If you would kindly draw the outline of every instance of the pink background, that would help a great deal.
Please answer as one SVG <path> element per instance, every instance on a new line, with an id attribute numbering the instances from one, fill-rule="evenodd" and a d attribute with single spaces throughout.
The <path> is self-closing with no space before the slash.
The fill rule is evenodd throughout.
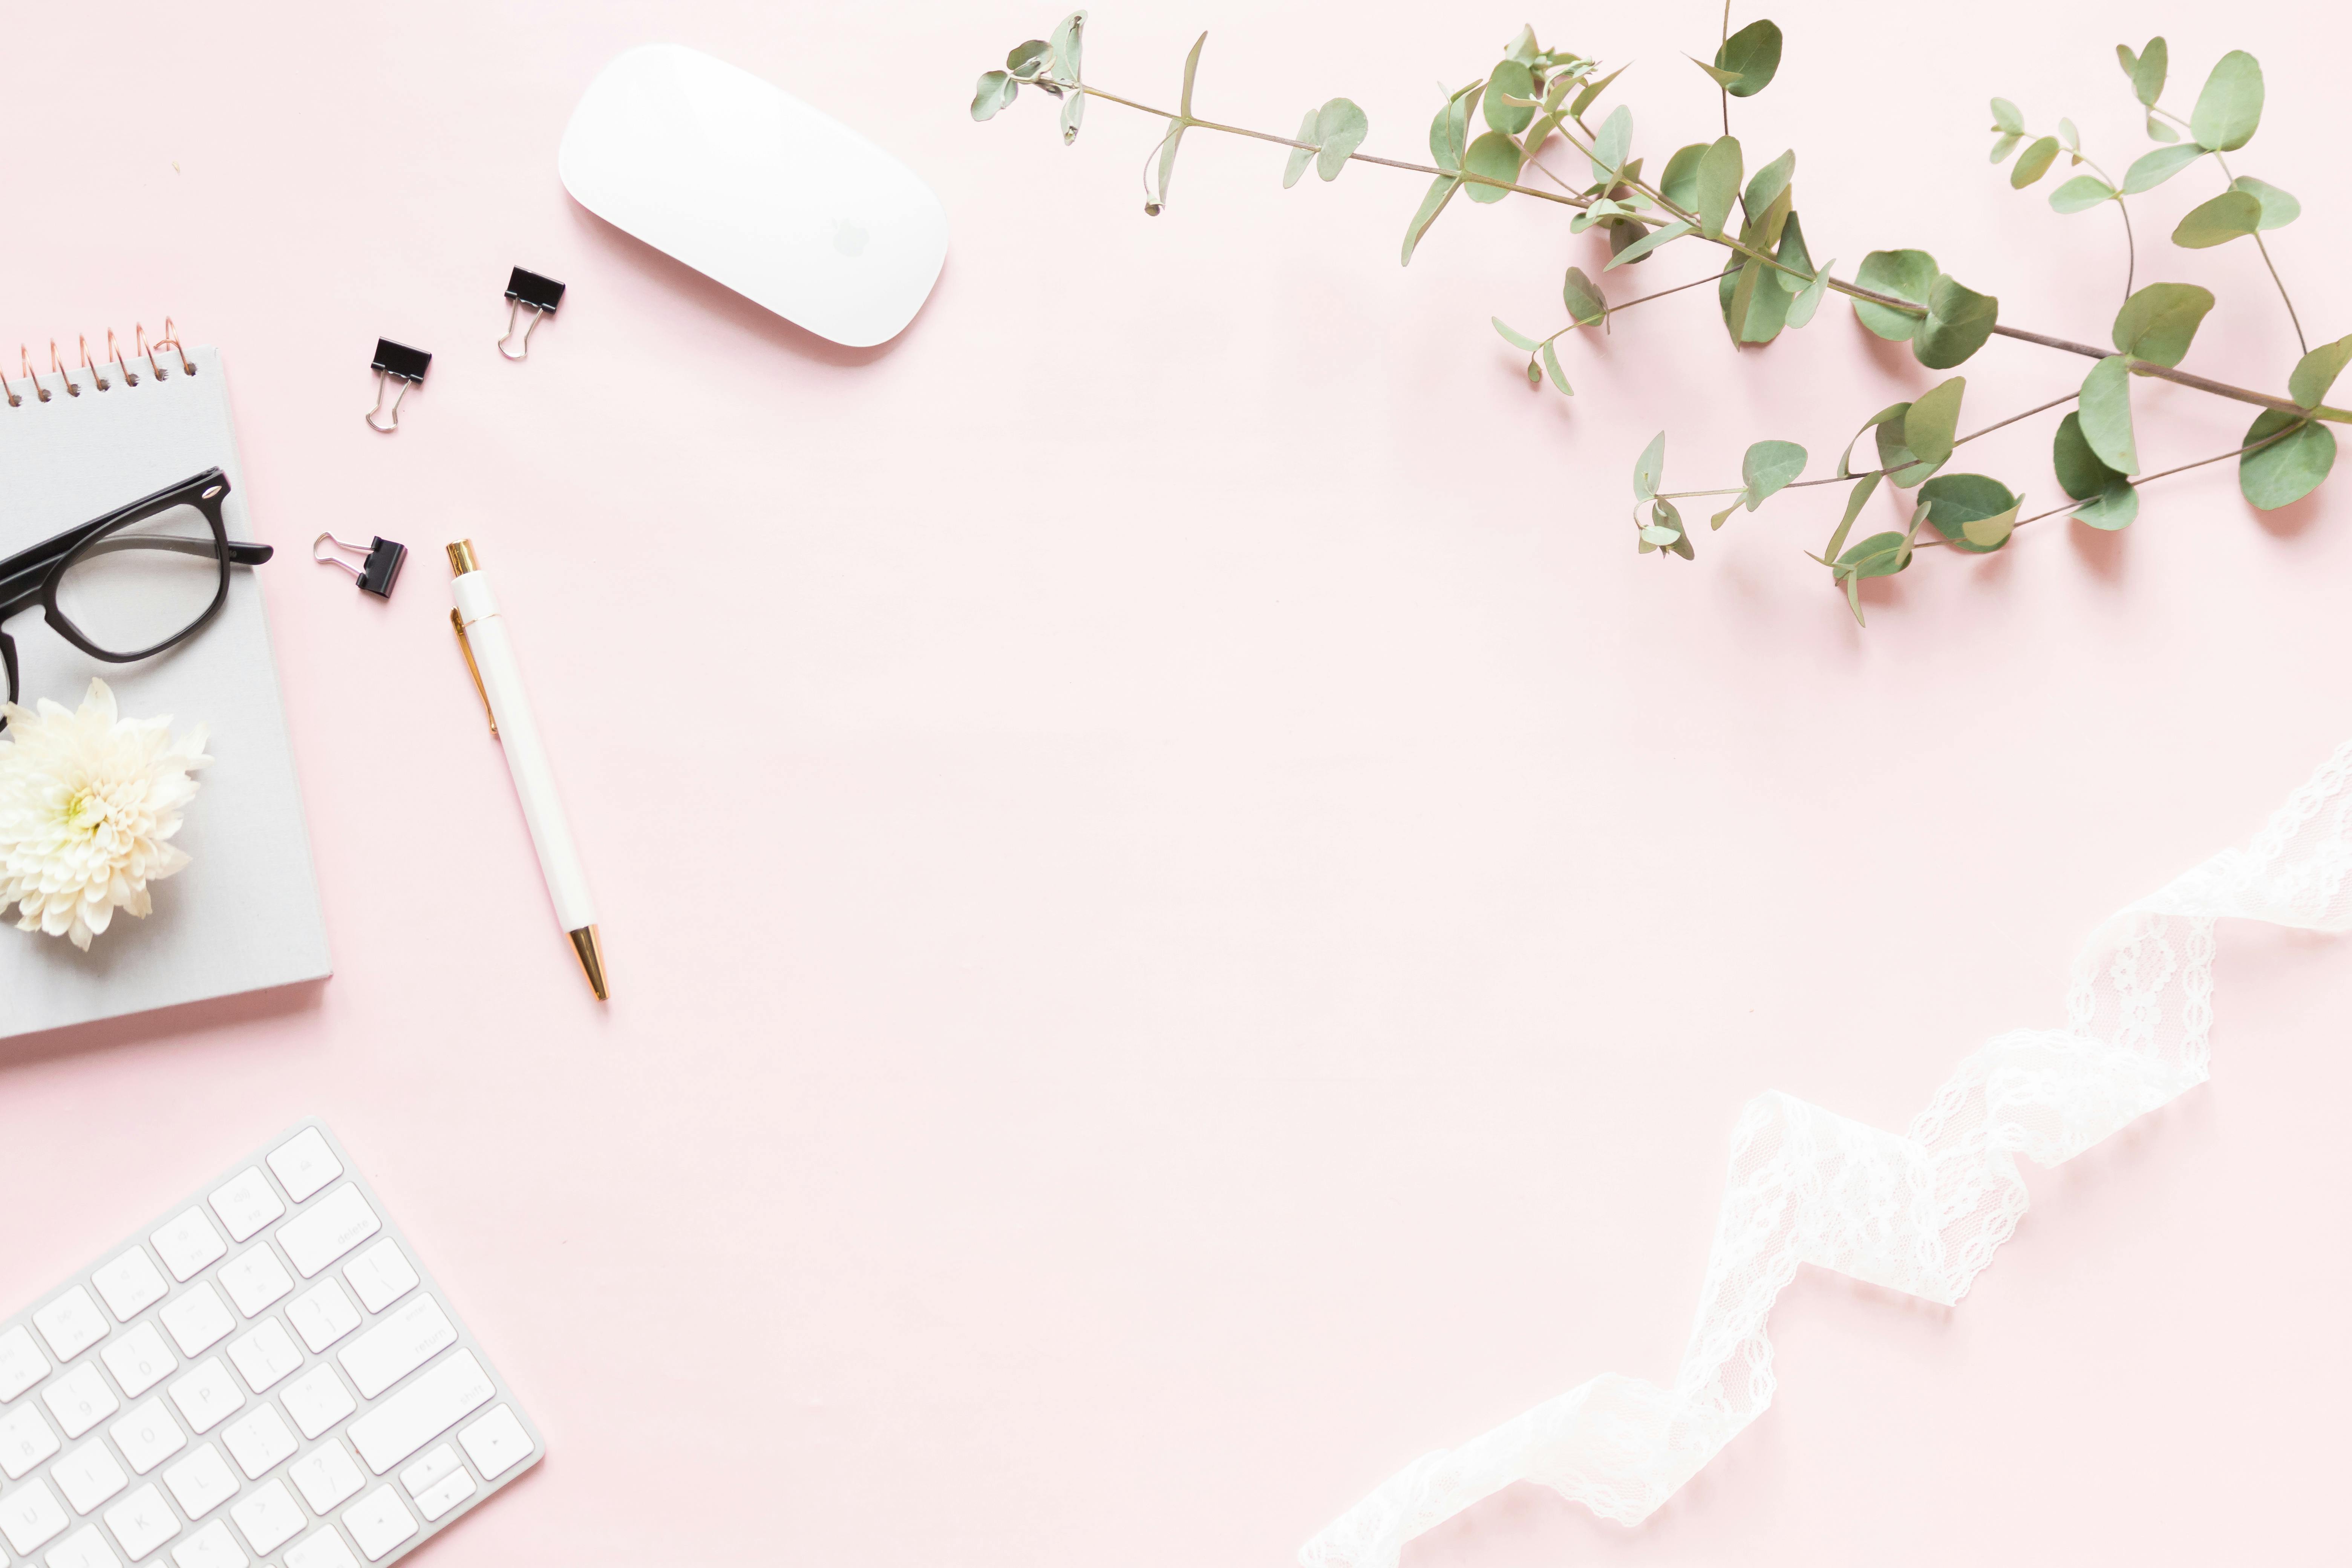
<path id="1" fill-rule="evenodd" d="M 433 1563 L 1270 1564 L 1395 1468 L 1606 1369 L 1666 1376 L 1689 1318 L 1736 1108 L 1768 1086 L 1895 1126 L 1986 1033 L 2058 1018 L 2068 955 L 2097 917 L 2255 826 L 2352 724 L 2351 543 L 2341 493 L 2257 517 L 2222 467 L 2158 486 L 2124 537 L 2041 522 L 1991 560 L 1926 559 L 1853 626 L 1813 565 L 1836 494 L 1798 491 L 1701 541 L 1696 565 L 1635 557 L 1625 511 L 1633 458 L 1663 425 L 1675 488 L 1725 482 L 1751 438 L 1801 440 L 1823 469 L 1863 416 L 1933 379 L 1835 305 L 1769 352 L 1734 355 L 1701 294 L 1644 307 L 1567 353 L 1577 399 L 1528 392 L 1486 318 L 1551 331 L 1560 268 L 1599 250 L 1536 203 L 1450 210 L 1407 271 L 1394 251 L 1422 181 L 1365 166 L 1284 193 L 1278 151 L 1195 134 L 1162 218 L 1137 210 L 1150 125 L 1100 103 L 1067 151 L 1034 95 L 986 127 L 965 115 L 973 76 L 1056 14 L 1001 5 L 407 3 L 395 6 L 19 6 L 9 26 L 8 344 L 174 316 L 227 355 L 280 658 L 339 972 L 327 985 L 0 1047 L 0 1300 L 26 1299 L 301 1113 L 331 1119 L 546 1429 L 545 1466 L 426 1551 Z M 1780 1403 L 1649 1526 L 1629 1533 L 1523 1488 L 1424 1540 L 1412 1564 L 2305 1561 L 2339 1539 L 2345 1347 L 2343 949 L 2239 931 L 2224 940 L 2214 1084 L 2063 1170 L 1969 1300 L 1948 1312 L 1808 1272 L 1780 1307 Z M 1996 1 L 1957 16 L 1794 2 L 1780 81 L 1734 115 L 1755 163 L 1790 143 L 1815 256 L 1920 245 L 2025 326 L 2099 340 L 2123 290 L 2112 216 L 2058 217 L 1984 163 L 1988 95 L 2075 121 L 2112 171 L 2144 148 L 2112 44 L 2168 32 L 2181 110 L 2223 48 L 2263 57 L 2272 109 L 2239 164 L 2311 203 L 2273 247 L 2319 340 L 2351 226 L 2331 174 L 2343 23 L 2317 3 L 2246 11 Z M 866 129 L 933 183 L 955 226 L 948 268 L 923 315 L 887 350 L 831 348 L 614 232 L 568 202 L 552 164 L 569 105 L 610 56 L 661 37 L 709 48 Z M 1334 92 L 1366 106 L 1374 152 L 1418 158 L 1436 88 L 1486 70 L 1517 9 L 1189 4 L 1098 9 L 1087 74 L 1110 90 L 1171 102 L 1184 47 L 1209 26 L 1199 108 L 1278 131 Z M 551 921 L 500 763 L 449 637 L 440 544 L 470 533 L 499 576 L 601 903 L 615 1000 L 595 1007 Z M 1705 4 L 1537 17 L 1545 37 L 1639 66 L 1620 83 L 1652 158 L 1715 131 Z M 2142 278 L 2207 281 L 2223 294 L 2190 367 L 2280 386 L 2293 342 L 2250 248 L 2179 252 L 2162 237 L 2217 182 L 2201 168 L 2142 201 Z M 1969 364 L 1969 428 L 2072 387 L 2086 362 L 1999 340 Z M 2143 384 L 2141 450 L 2158 467 L 2236 445 L 2242 410 Z M 321 528 L 404 539 L 415 558 L 389 606 L 302 559 Z M 395 439 L 362 429 L 379 333 L 437 353 Z M 524 366 L 492 353 L 513 263 L 572 285 Z M 2047 415 L 1967 454 L 2050 505 Z M 1609 282 L 1621 299 L 1707 269 L 1687 247 Z"/>

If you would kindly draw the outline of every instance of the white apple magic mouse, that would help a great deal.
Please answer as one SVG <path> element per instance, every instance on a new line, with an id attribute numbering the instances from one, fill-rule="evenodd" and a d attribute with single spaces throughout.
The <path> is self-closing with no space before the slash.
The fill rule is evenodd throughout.
<path id="1" fill-rule="evenodd" d="M 595 77 L 572 113 L 559 151 L 559 174 L 572 196 L 598 216 L 814 333 L 847 346 L 884 343 L 908 324 L 928 296 L 944 263 L 949 225 L 940 200 L 909 169 L 859 134 L 747 71 L 681 45 L 649 45 L 623 53 Z"/>

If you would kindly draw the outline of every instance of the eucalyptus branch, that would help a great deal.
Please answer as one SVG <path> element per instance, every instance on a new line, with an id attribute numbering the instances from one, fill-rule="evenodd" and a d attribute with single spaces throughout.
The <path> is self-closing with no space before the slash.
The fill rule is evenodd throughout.
<path id="1" fill-rule="evenodd" d="M 2080 387 L 1963 435 L 1956 431 L 1967 383 L 1955 374 L 1871 416 L 1854 437 L 1874 436 L 1879 466 L 1853 472 L 1851 440 L 1830 476 L 1801 477 L 1809 458 L 1796 443 L 1763 439 L 1748 447 L 1737 488 L 1663 490 L 1665 435 L 1653 438 L 1633 468 L 1638 548 L 1693 559 L 1692 533 L 1674 503 L 1701 497 L 1733 497 L 1713 526 L 1784 489 L 1850 485 L 1842 520 L 1819 554 L 1859 619 L 1858 581 L 1906 570 L 1920 547 L 1984 552 L 2002 548 L 2021 522 L 2018 493 L 1990 475 L 1943 472 L 1958 448 L 2017 422 L 2073 404 L 2053 436 L 2052 462 L 2076 521 L 2112 531 L 2135 520 L 2139 489 L 2151 480 L 2236 456 L 2242 494 L 2263 510 L 2300 500 L 2326 478 L 2336 452 L 2330 425 L 2352 422 L 2352 413 L 2323 400 L 2352 357 L 2352 334 L 2314 351 L 2261 232 L 2295 220 L 2301 205 L 2281 189 L 2235 174 L 2224 154 L 2242 149 L 2259 127 L 2264 91 L 2253 57 L 2233 50 L 2214 66 L 2188 120 L 2159 105 L 2169 58 L 2164 39 L 2116 52 L 2158 145 L 2115 177 L 2084 153 L 2071 120 L 2031 140 L 2021 110 L 1996 97 L 1992 159 L 2020 191 L 2036 184 L 2064 156 L 2087 172 L 2062 181 L 2049 201 L 2063 215 L 2115 202 L 2126 240 L 2126 297 L 2104 346 L 2005 322 L 1998 298 L 1960 284 L 1922 249 L 1870 250 L 1849 278 L 1813 259 L 1795 204 L 1793 150 L 1752 170 L 1729 125 L 1728 100 L 1765 90 L 1779 70 L 1783 36 L 1769 20 L 1734 28 L 1727 0 L 1712 61 L 1692 59 L 1718 87 L 1724 134 L 1648 166 L 1636 151 L 1632 110 L 1620 102 L 1595 124 L 1585 117 L 1622 72 L 1570 50 L 1543 48 L 1524 27 L 1485 76 L 1446 95 L 1429 129 L 1430 163 L 1366 153 L 1367 117 L 1346 98 L 1309 110 L 1294 137 L 1204 119 L 1193 112 L 1193 86 L 1205 34 L 1185 60 L 1180 109 L 1174 113 L 1087 84 L 1081 70 L 1083 12 L 1066 17 L 1050 39 L 1024 43 L 979 81 L 971 113 L 990 120 L 1028 85 L 1060 101 L 1064 141 L 1076 139 L 1088 98 L 1116 103 L 1167 122 L 1146 171 L 1146 212 L 1160 213 L 1182 137 L 1195 127 L 1287 148 L 1286 187 L 1311 164 L 1327 183 L 1355 162 L 1410 172 L 1431 181 L 1402 238 L 1403 263 L 1458 194 L 1481 205 L 1517 195 L 1574 209 L 1571 231 L 1601 230 L 1612 255 L 1601 275 L 1694 236 L 1728 254 L 1727 268 L 1612 305 L 1601 285 L 1572 265 L 1560 283 L 1569 322 L 1539 339 L 1494 319 L 1497 332 L 1527 353 L 1526 379 L 1573 395 L 1559 350 L 1580 327 L 1612 328 L 1616 312 L 1710 283 L 1733 344 L 1759 348 L 1811 323 L 1826 294 L 1844 296 L 1865 331 L 1908 346 L 1923 368 L 1951 372 L 1998 336 L 2093 361 Z M 2128 201 L 2211 155 L 2229 188 L 2180 220 L 2173 242 L 2198 249 L 2252 237 L 2303 347 L 2284 395 L 2231 384 L 2179 368 L 2215 299 L 2201 286 L 2161 282 L 2137 287 L 2138 253 Z M 2238 449 L 2158 473 L 2140 474 L 2130 387 L 2150 378 L 2252 406 L 2257 416 Z M 1909 526 L 1847 544 L 1864 505 L 1882 482 L 1913 494 Z M 1594 181 L 1582 187 L 1541 155 L 1552 135 L 1590 164 Z"/>

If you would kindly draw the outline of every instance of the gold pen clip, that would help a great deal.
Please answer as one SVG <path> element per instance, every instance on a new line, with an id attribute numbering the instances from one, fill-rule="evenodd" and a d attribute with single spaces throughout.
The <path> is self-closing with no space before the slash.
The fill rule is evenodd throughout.
<path id="1" fill-rule="evenodd" d="M 490 733 L 495 739 L 499 732 L 494 712 L 491 709 L 477 662 L 472 652 L 460 613 L 453 607 L 450 618 L 467 664 L 488 717 Z"/>

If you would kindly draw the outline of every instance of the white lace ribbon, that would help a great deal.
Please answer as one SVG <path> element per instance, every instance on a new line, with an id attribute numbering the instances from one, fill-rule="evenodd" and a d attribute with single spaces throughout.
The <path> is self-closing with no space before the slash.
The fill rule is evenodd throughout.
<path id="1" fill-rule="evenodd" d="M 1948 1305 L 1960 1300 L 2029 1206 L 2018 1157 L 2049 1167 L 2067 1160 L 2208 1078 L 2214 921 L 2225 916 L 2332 933 L 2352 929 L 2352 742 L 2347 742 L 2284 804 L 2249 847 L 2225 851 L 2108 919 L 2087 941 L 2075 966 L 2065 1029 L 2016 1030 L 1993 1038 L 1963 1062 L 1902 1136 L 1773 1091 L 1747 1105 L 1731 1136 L 1728 1177 L 1695 1325 L 1671 1385 L 1605 1373 L 1454 1449 L 1435 1451 L 1409 1465 L 1319 1532 L 1298 1553 L 1307 1568 L 1394 1568 L 1404 1542 L 1513 1482 L 1531 1479 L 1627 1525 L 1643 1521 L 1769 1405 L 1777 1384 L 1767 1322 L 1772 1304 L 1803 1262 Z"/>

